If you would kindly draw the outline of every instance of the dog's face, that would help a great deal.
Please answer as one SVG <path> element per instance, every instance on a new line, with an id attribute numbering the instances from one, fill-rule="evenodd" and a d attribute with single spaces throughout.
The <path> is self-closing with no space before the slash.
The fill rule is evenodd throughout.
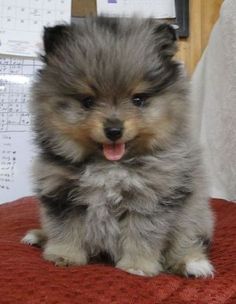
<path id="1" fill-rule="evenodd" d="M 71 147 L 74 160 L 95 154 L 110 160 L 119 160 L 123 158 L 139 154 L 143 154 L 163 146 L 179 126 L 183 111 L 183 86 L 179 66 L 173 59 L 176 49 L 176 40 L 174 31 L 169 25 L 157 24 L 151 20 L 127 19 L 91 18 L 80 25 L 74 26 L 63 25 L 45 29 L 44 38 L 45 54 L 44 59 L 46 63 L 34 87 L 36 104 L 34 110 L 37 116 L 37 128 L 44 137 L 54 136 L 54 152 L 61 154 L 66 157 L 68 152 L 67 145 Z M 77 148 L 81 151 L 76 158 Z M 55 143 L 58 137 L 59 144 Z"/>

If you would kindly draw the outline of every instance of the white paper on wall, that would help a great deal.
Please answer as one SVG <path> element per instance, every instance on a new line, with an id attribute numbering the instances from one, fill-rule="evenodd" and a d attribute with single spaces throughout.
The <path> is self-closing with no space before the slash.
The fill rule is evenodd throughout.
<path id="1" fill-rule="evenodd" d="M 70 22 L 71 14 L 71 0 L 0 0 L 0 53 L 5 54 L 36 57 L 41 47 L 41 38 L 43 26 L 51 26 L 59 23 Z"/>
<path id="2" fill-rule="evenodd" d="M 120 16 L 124 16 L 128 17 L 134 15 L 145 17 L 162 18 L 175 18 L 176 14 L 175 11 L 175 0 L 97 0 L 97 11 L 98 15 Z"/>
<path id="3" fill-rule="evenodd" d="M 35 149 L 32 142 L 31 119 L 28 106 L 30 95 L 30 87 L 37 71 L 42 65 L 37 59 L 0 57 L 0 204 L 20 197 L 32 194 L 32 185 L 30 177 L 30 168 Z"/>

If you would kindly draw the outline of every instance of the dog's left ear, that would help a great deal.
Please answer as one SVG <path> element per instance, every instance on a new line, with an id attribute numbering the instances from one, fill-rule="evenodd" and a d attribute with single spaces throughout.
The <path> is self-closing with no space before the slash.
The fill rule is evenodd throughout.
<path id="1" fill-rule="evenodd" d="M 169 24 L 163 23 L 165 24 L 160 24 L 155 27 L 154 31 L 154 35 L 158 51 L 162 57 L 166 58 L 170 58 L 174 56 L 176 54 L 177 50 L 177 37 L 175 29 Z"/>
<path id="2" fill-rule="evenodd" d="M 69 36 L 69 26 L 67 25 L 57 25 L 53 27 L 44 27 L 44 31 L 43 38 L 44 48 L 46 55 L 52 54 L 55 53 L 56 49 L 63 43 L 65 43 L 65 40 L 67 40 Z"/>

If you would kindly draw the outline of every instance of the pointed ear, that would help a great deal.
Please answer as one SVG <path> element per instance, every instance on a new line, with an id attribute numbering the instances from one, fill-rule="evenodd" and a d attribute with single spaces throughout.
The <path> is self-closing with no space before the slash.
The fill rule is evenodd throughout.
<path id="1" fill-rule="evenodd" d="M 67 25 L 57 25 L 53 27 L 44 27 L 44 31 L 43 38 L 44 48 L 46 55 L 54 53 L 57 47 L 61 45 L 61 44 L 65 42 L 65 39 L 68 39 L 69 35 L 69 26 Z"/>
<path id="2" fill-rule="evenodd" d="M 169 24 L 163 23 L 165 24 L 160 24 L 155 27 L 154 32 L 156 44 L 159 53 L 165 58 L 170 58 L 174 56 L 176 54 L 177 50 L 177 45 L 176 40 L 177 42 L 177 37 L 175 29 Z"/>

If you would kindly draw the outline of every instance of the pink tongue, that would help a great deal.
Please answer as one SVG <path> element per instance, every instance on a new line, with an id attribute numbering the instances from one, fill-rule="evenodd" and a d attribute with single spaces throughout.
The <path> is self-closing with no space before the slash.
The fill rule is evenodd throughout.
<path id="1" fill-rule="evenodd" d="M 104 144 L 103 147 L 103 151 L 105 158 L 112 161 L 116 160 L 120 160 L 123 156 L 125 152 L 125 144 L 123 143 L 124 144 L 120 143 L 122 144 Z"/>

